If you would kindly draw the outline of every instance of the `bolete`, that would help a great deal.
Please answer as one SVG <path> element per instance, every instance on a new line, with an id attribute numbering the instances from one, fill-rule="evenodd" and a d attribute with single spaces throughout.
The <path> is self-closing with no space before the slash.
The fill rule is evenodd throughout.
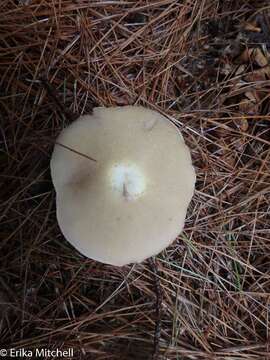
<path id="1" fill-rule="evenodd" d="M 86 256 L 101 262 L 120 266 L 134 262 L 140 262 L 149 257 L 157 254 L 171 243 L 181 231 L 184 225 L 187 208 L 194 192 L 195 174 L 189 150 L 176 126 L 159 113 L 139 106 L 125 106 L 109 108 L 99 107 L 94 109 L 92 115 L 82 116 L 61 132 L 54 149 L 51 161 L 51 174 L 56 193 L 57 217 L 59 225 L 66 239 L 78 250 Z"/>

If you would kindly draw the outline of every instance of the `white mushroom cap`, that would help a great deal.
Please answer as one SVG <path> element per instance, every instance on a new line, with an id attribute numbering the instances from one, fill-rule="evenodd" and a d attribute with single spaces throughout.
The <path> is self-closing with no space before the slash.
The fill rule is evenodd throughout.
<path id="1" fill-rule="evenodd" d="M 190 153 L 178 129 L 163 116 L 154 111 L 139 106 L 127 106 L 110 108 L 95 108 L 92 115 L 83 116 L 61 132 L 55 147 L 51 161 L 51 173 L 57 196 L 57 219 L 65 238 L 84 255 L 102 262 L 120 266 L 133 262 L 139 262 L 160 252 L 174 240 L 183 228 L 187 209 L 194 191 L 195 173 L 191 161 Z M 88 157 L 96 159 L 92 162 Z"/>

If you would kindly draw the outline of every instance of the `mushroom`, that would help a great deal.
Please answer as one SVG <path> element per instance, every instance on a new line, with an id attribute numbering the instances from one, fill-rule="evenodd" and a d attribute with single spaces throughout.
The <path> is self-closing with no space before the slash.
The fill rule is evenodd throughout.
<path id="1" fill-rule="evenodd" d="M 56 142 L 51 161 L 51 174 L 56 193 L 57 219 L 62 232 L 67 240 L 80 252 L 88 257 L 101 262 L 119 266 L 135 262 L 140 262 L 149 257 L 157 254 L 169 245 L 181 231 L 184 225 L 187 208 L 194 192 L 195 174 L 189 150 L 176 126 L 159 113 L 139 106 L 125 106 L 109 108 L 99 107 L 94 109 L 92 115 L 82 116 L 61 132 Z"/>

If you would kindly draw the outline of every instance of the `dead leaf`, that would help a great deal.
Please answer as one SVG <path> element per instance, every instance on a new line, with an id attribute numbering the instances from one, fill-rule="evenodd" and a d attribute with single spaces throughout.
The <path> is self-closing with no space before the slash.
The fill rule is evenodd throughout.
<path id="1" fill-rule="evenodd" d="M 258 32 L 262 31 L 260 30 L 262 29 L 258 27 L 255 21 L 253 22 L 251 22 L 245 23 L 243 27 L 245 31 Z"/>
<path id="2" fill-rule="evenodd" d="M 244 80 L 248 82 L 253 82 L 262 81 L 266 80 L 266 72 L 268 71 L 270 75 L 270 67 L 269 70 L 263 70 L 266 68 L 261 68 L 263 69 L 260 69 L 250 72 L 245 75 Z"/>
<path id="3" fill-rule="evenodd" d="M 253 115 L 257 113 L 258 113 L 259 108 L 259 104 L 256 102 L 252 101 L 249 99 L 245 98 L 245 99 L 241 101 L 238 105 L 239 110 L 242 114 L 249 115 Z M 244 119 L 240 126 L 237 122 L 237 126 L 241 128 L 244 132 L 246 127 L 248 127 Z"/>
<path id="4" fill-rule="evenodd" d="M 249 126 L 248 121 L 244 116 L 243 118 L 235 120 L 234 121 L 235 125 L 242 131 L 245 132 L 247 131 Z M 239 110 L 240 108 L 240 103 L 239 105 Z"/>
<path id="5" fill-rule="evenodd" d="M 268 64 L 268 60 L 260 48 L 255 48 L 252 54 L 252 56 L 254 59 L 255 63 L 261 67 L 267 66 Z"/>
<path id="6" fill-rule="evenodd" d="M 254 103 L 258 103 L 260 100 L 260 98 L 257 92 L 255 91 L 247 91 L 246 90 L 245 95 L 248 99 Z"/>
<path id="7" fill-rule="evenodd" d="M 251 49 L 246 48 L 239 56 L 236 60 L 236 62 L 240 64 L 249 63 L 250 61 Z"/>
<path id="8" fill-rule="evenodd" d="M 236 76 L 238 76 L 245 73 L 246 70 L 246 66 L 242 64 L 243 65 L 239 65 L 235 73 Z"/>

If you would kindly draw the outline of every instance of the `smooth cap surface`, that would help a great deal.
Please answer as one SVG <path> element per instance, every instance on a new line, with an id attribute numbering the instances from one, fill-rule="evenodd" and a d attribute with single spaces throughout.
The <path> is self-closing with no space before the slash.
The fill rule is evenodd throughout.
<path id="1" fill-rule="evenodd" d="M 91 258 L 102 262 L 120 266 L 133 262 L 139 262 L 160 252 L 174 240 L 183 228 L 188 205 L 194 192 L 195 174 L 191 161 L 190 153 L 178 129 L 163 116 L 156 112 L 142 107 L 132 106 L 110 108 L 95 108 L 92 115 L 82 116 L 61 133 L 56 142 L 65 146 L 55 145 L 51 161 L 51 174 L 56 191 L 57 219 L 63 234 L 68 241 L 83 254 Z M 73 148 L 76 152 L 71 151 L 65 147 Z M 92 162 L 88 157 L 96 159 Z"/>

